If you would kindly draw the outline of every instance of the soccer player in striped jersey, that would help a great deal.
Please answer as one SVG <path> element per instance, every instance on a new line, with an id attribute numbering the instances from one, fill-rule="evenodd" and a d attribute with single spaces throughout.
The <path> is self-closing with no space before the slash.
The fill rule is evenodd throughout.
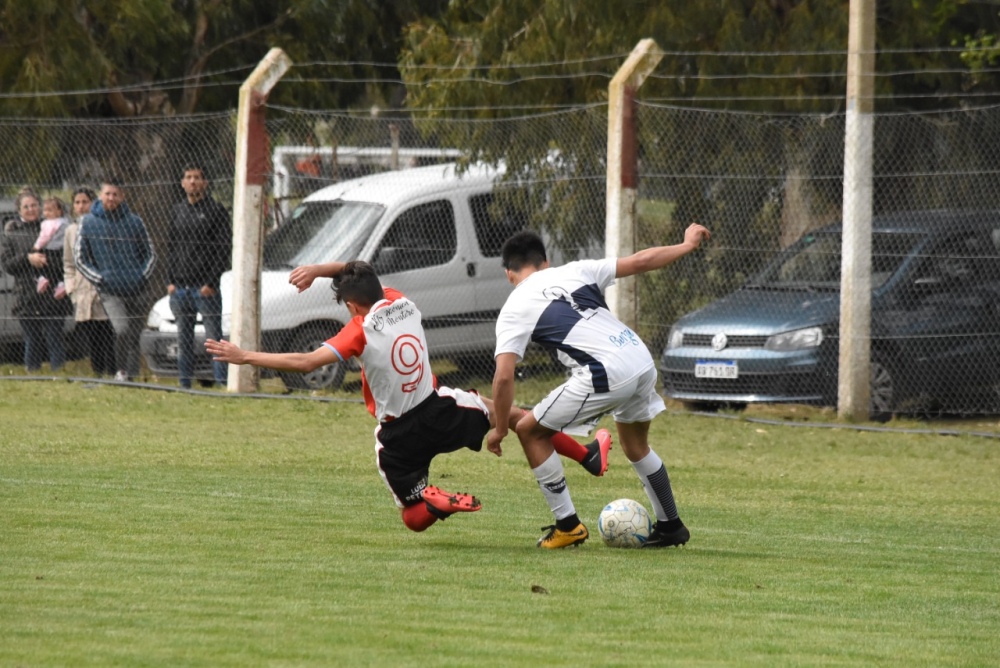
<path id="1" fill-rule="evenodd" d="M 542 238 L 527 229 L 510 237 L 502 249 L 502 260 L 508 279 L 515 287 L 498 316 L 493 400 L 496 408 L 496 424 L 487 437 L 488 448 L 498 447 L 507 434 L 510 421 L 507 411 L 514 394 L 515 365 L 522 359 L 530 340 L 558 353 L 558 357 L 571 371 L 571 376 L 518 421 L 514 427 L 538 483 L 556 521 L 537 542 L 539 547 L 552 549 L 579 545 L 589 537 L 588 529 L 578 518 L 566 484 L 562 463 L 554 451 L 552 436 L 557 433 L 594 422 L 610 412 L 615 421 L 621 447 L 642 482 L 657 519 L 645 548 L 683 545 L 691 535 L 679 517 L 667 471 L 660 457 L 649 447 L 648 432 L 651 419 L 666 408 L 656 388 L 657 372 L 652 355 L 637 334 L 611 314 L 604 299 L 604 290 L 620 277 L 630 276 L 662 268 L 698 248 L 711 235 L 705 227 L 694 223 L 686 229 L 683 244 L 648 248 L 625 258 L 575 261 L 560 267 L 550 267 Z"/>

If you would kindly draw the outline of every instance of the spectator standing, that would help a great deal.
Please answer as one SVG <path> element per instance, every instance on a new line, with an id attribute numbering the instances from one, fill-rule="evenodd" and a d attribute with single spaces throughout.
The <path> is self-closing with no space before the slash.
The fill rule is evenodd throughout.
<path id="1" fill-rule="evenodd" d="M 24 366 L 29 373 L 40 370 L 46 348 L 52 372 L 61 369 L 66 359 L 63 331 L 69 303 L 64 294 L 57 297 L 52 285 L 39 291 L 39 275 L 47 275 L 57 283 L 62 280 L 62 263 L 50 264 L 47 254 L 35 247 L 41 232 L 41 209 L 39 197 L 25 188 L 15 199 L 19 217 L 7 221 L 3 227 L 3 236 L 0 242 L 0 261 L 5 271 L 15 277 L 16 300 L 14 310 L 18 318 L 24 336 Z"/>
<path id="2" fill-rule="evenodd" d="M 103 180 L 98 200 L 81 222 L 76 247 L 75 261 L 78 272 L 95 285 L 115 333 L 116 381 L 130 381 L 139 375 L 139 341 L 146 317 L 146 302 L 143 295 L 155 262 L 155 253 L 142 219 L 131 211 L 126 203 L 123 188 L 116 178 Z"/>
<path id="3" fill-rule="evenodd" d="M 176 319 L 178 330 L 178 363 L 181 387 L 191 388 L 195 364 L 194 332 L 197 316 L 201 314 L 207 338 L 222 340 L 222 300 L 219 283 L 221 274 L 230 267 L 232 248 L 232 224 L 228 210 L 209 195 L 209 182 L 202 167 L 198 165 L 189 165 L 184 168 L 181 184 L 186 197 L 175 205 L 169 233 L 168 256 L 168 291 L 170 307 Z M 226 385 L 228 364 L 213 360 L 213 377 L 216 384 Z"/>
<path id="4" fill-rule="evenodd" d="M 63 252 L 63 265 L 65 286 L 74 306 L 74 316 L 77 328 L 86 342 L 93 372 L 98 376 L 114 376 L 116 371 L 114 351 L 114 331 L 94 285 L 77 271 L 74 256 L 80 221 L 90 210 L 93 203 L 96 199 L 96 195 L 90 188 L 80 187 L 73 192 L 73 218 L 66 228 Z"/>

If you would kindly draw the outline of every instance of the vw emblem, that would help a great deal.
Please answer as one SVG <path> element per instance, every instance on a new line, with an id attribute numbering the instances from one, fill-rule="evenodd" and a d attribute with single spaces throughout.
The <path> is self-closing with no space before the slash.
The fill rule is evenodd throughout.
<path id="1" fill-rule="evenodd" d="M 713 350 L 718 351 L 722 350 L 727 346 L 728 342 L 726 334 L 722 333 L 717 333 L 719 334 L 714 335 L 711 343 Z"/>

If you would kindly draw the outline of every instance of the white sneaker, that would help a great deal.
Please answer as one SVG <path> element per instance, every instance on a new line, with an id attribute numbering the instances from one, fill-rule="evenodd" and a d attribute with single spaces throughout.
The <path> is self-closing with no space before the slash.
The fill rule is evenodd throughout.
<path id="1" fill-rule="evenodd" d="M 123 371 L 117 371 L 115 375 L 115 382 L 128 382 L 129 380 L 127 374 Z"/>

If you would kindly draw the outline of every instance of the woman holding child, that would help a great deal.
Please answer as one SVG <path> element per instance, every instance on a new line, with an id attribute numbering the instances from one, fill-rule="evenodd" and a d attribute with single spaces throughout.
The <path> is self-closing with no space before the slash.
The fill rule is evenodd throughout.
<path id="1" fill-rule="evenodd" d="M 28 373 L 40 370 L 46 348 L 52 372 L 57 371 L 64 365 L 66 357 L 63 335 L 65 319 L 69 312 L 69 303 L 63 282 L 62 251 L 66 221 L 65 208 L 58 200 L 46 200 L 48 217 L 43 223 L 41 201 L 33 191 L 24 188 L 16 199 L 18 217 L 5 222 L 0 240 L 0 263 L 5 271 L 15 277 L 16 299 L 14 311 L 18 316 L 24 338 L 24 363 Z"/>

